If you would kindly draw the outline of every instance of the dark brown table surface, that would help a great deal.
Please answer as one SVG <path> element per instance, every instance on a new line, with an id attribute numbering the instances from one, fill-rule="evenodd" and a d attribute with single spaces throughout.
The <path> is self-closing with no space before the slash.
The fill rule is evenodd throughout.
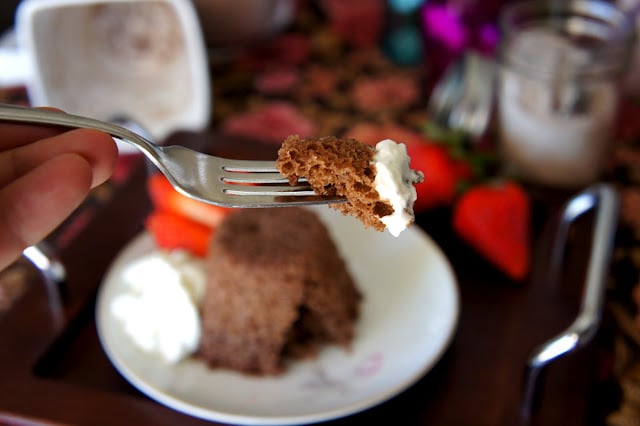
<path id="1" fill-rule="evenodd" d="M 94 297 L 106 270 L 121 248 L 143 228 L 143 221 L 150 208 L 144 185 L 147 170 L 144 162 L 138 162 L 126 185 L 121 186 L 84 229 L 60 255 L 68 270 L 68 281 L 62 289 L 62 309 L 52 308 L 46 287 L 37 278 L 0 323 L 0 421 L 19 423 L 28 419 L 58 423 L 87 424 L 199 424 L 200 420 L 184 415 L 150 400 L 127 383 L 111 365 L 99 343 L 94 322 Z M 472 253 L 449 229 L 447 211 L 418 216 L 417 222 L 445 252 L 455 270 L 460 292 L 461 311 L 455 337 L 440 361 L 413 386 L 390 400 L 358 414 L 336 420 L 334 424 L 355 424 L 370 423 L 414 425 L 483 425 L 522 424 L 519 414 L 526 359 L 534 347 L 564 329 L 574 318 L 585 268 L 578 266 L 569 268 L 568 279 L 560 288 L 543 285 L 546 265 L 537 261 L 529 282 L 518 285 L 512 283 Z M 540 400 L 530 424 L 559 425 L 582 425 L 601 417 L 603 392 L 597 373 L 599 346 L 597 338 L 594 344 L 551 365 L 540 384 Z M 172 142 L 193 145 L 208 144 L 213 152 L 241 158 L 273 158 L 275 146 L 238 141 L 209 133 L 195 134 L 182 133 L 173 137 Z M 535 244 L 539 259 L 545 259 L 549 222 L 556 207 L 540 203 L 535 211 Z M 569 252 L 569 265 L 583 265 L 589 233 L 579 233 L 573 245 L 578 248 Z"/>

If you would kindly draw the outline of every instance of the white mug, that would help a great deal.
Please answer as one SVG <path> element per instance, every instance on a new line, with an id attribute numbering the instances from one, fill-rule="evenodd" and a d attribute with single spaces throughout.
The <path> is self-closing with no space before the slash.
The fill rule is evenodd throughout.
<path id="1" fill-rule="evenodd" d="M 208 125 L 211 113 L 211 95 L 207 56 L 198 17 L 190 0 L 23 0 L 17 9 L 15 23 L 15 46 L 0 48 L 0 86 L 25 85 L 31 106 L 54 106 L 71 113 L 109 121 L 114 117 L 125 117 L 145 129 L 154 141 L 161 143 L 173 132 L 179 130 L 200 130 Z M 131 149 L 127 144 L 118 144 L 121 149 Z"/>

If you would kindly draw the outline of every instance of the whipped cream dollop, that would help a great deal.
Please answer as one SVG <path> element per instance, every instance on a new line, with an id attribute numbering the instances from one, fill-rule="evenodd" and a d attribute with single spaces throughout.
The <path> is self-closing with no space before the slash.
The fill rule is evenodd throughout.
<path id="1" fill-rule="evenodd" d="M 126 290 L 114 297 L 110 306 L 111 313 L 121 324 L 126 335 L 143 351 L 160 356 L 166 362 L 175 363 L 188 356 L 197 350 L 200 341 L 201 327 L 198 305 L 204 293 L 206 279 L 202 266 L 186 252 L 176 251 L 169 253 L 164 252 L 149 254 L 130 263 L 123 270 L 123 278 Z"/>
<path id="2" fill-rule="evenodd" d="M 410 169 L 410 161 L 406 147 L 403 143 L 397 143 L 389 138 L 377 143 L 373 161 L 376 168 L 376 176 L 374 182 L 375 188 L 382 200 L 389 202 L 394 211 L 391 215 L 384 216 L 380 219 L 392 235 L 397 236 L 415 220 L 413 205 L 417 198 L 417 192 L 413 184 L 421 182 L 424 178 L 423 172 Z"/>

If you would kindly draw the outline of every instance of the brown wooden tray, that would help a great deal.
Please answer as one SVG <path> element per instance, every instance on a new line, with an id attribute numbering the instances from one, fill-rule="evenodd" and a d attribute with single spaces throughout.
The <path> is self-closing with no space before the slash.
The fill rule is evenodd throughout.
<path id="1" fill-rule="evenodd" d="M 0 423 L 19 424 L 31 421 L 91 425 L 200 424 L 204 421 L 182 414 L 149 399 L 124 380 L 109 362 L 99 343 L 94 320 L 95 295 L 105 272 L 121 248 L 140 231 L 150 206 L 144 187 L 146 169 L 142 164 L 132 175 L 128 184 L 120 188 L 86 228 L 60 256 L 68 271 L 68 279 L 62 291 L 62 310 L 53 310 L 45 286 L 40 282 L 32 283 L 24 295 L 0 322 Z M 546 223 L 557 205 L 537 202 L 535 214 L 536 263 L 529 282 L 518 285 L 509 281 L 458 240 L 450 229 L 448 211 L 435 211 L 419 217 L 417 222 L 440 246 L 451 261 L 459 282 L 461 301 L 461 313 L 455 338 L 441 360 L 416 384 L 391 400 L 358 414 L 336 420 L 333 424 L 364 424 L 441 425 L 503 425 L 525 424 L 519 416 L 525 361 L 534 347 L 560 331 L 572 321 L 577 311 L 589 238 L 578 231 L 572 240 L 563 287 L 553 288 L 544 284 L 548 249 Z M 530 423 L 545 425 L 574 425 L 597 424 L 599 391 L 596 373 L 598 345 L 598 339 L 595 344 L 557 362 L 547 370 L 541 387 L 539 405 Z M 183 133 L 174 136 L 170 142 L 194 146 L 209 146 L 211 152 L 242 158 L 275 158 L 276 147 L 228 139 L 208 133 L 199 134 Z"/>

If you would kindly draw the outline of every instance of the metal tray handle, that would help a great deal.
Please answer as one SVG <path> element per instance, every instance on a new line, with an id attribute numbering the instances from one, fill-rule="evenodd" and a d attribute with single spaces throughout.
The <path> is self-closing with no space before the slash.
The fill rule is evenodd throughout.
<path id="1" fill-rule="evenodd" d="M 609 184 L 598 184 L 588 188 L 572 197 L 564 206 L 558 229 L 553 242 L 552 257 L 552 273 L 554 278 L 563 257 L 569 229 L 576 219 L 595 208 L 595 216 L 592 241 L 586 279 L 579 312 L 572 324 L 562 332 L 536 348 L 530 356 L 527 363 L 521 413 L 526 418 L 531 416 L 538 378 L 543 368 L 553 361 L 568 354 L 590 342 L 598 330 L 602 314 L 607 275 L 614 244 L 619 205 L 618 195 Z"/>

